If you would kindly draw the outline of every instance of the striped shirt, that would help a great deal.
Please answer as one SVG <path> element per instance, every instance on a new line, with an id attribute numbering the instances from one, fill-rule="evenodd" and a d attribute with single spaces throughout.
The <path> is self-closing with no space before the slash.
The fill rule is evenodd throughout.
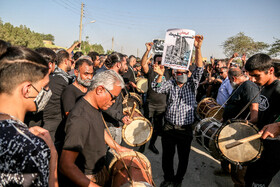
<path id="1" fill-rule="evenodd" d="M 194 121 L 194 108 L 196 101 L 196 92 L 199 85 L 199 82 L 202 76 L 203 72 L 203 67 L 197 67 L 192 73 L 191 77 L 189 77 L 187 82 L 181 87 L 179 87 L 174 79 L 166 81 L 163 80 L 161 83 L 156 83 L 157 76 L 152 83 L 152 87 L 154 91 L 158 93 L 167 94 L 167 107 L 165 115 L 166 120 L 171 123 L 175 125 L 181 126 L 186 125 L 191 125 Z"/>

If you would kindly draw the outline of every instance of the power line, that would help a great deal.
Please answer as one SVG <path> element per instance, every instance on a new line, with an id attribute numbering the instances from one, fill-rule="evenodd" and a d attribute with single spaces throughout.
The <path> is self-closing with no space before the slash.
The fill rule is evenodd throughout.
<path id="1" fill-rule="evenodd" d="M 53 2 L 59 5 L 64 7 L 66 9 L 70 10 L 71 12 L 79 15 L 81 13 L 76 12 L 76 10 L 74 10 L 66 6 L 59 1 L 57 1 L 53 0 Z"/>

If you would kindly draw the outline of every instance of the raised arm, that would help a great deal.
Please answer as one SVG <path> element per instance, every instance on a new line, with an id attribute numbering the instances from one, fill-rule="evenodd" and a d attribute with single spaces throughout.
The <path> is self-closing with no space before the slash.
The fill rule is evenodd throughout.
<path id="1" fill-rule="evenodd" d="M 69 54 L 72 53 L 72 52 L 75 48 L 76 47 L 80 45 L 82 43 L 78 42 L 75 42 L 71 47 L 67 49 L 67 51 Z"/>
<path id="2" fill-rule="evenodd" d="M 235 58 L 239 56 L 239 54 L 238 53 L 234 53 L 227 63 L 227 67 L 230 68 L 230 64 L 234 59 Z"/>
<path id="3" fill-rule="evenodd" d="M 196 50 L 195 51 L 195 58 L 196 66 L 199 67 L 203 67 L 203 63 L 201 51 L 201 48 L 203 40 L 203 35 L 196 35 L 195 38 L 194 45 Z"/>
<path id="4" fill-rule="evenodd" d="M 152 42 L 144 44 L 146 45 L 146 51 L 143 56 L 142 58 L 141 65 L 145 74 L 147 74 L 149 70 L 149 67 L 147 63 L 148 59 L 148 55 L 153 45 L 153 43 Z"/>

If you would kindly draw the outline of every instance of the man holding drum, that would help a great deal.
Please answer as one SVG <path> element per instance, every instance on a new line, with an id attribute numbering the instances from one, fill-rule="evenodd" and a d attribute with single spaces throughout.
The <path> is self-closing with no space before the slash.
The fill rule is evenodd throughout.
<path id="1" fill-rule="evenodd" d="M 124 86 L 123 81 L 119 74 L 112 70 L 108 70 L 100 73 L 94 76 L 92 83 L 86 95 L 78 101 L 73 110 L 69 114 L 65 127 L 66 135 L 60 162 L 60 171 L 66 176 L 75 184 L 79 186 L 97 186 L 97 184 L 103 186 L 106 181 L 106 177 L 108 177 L 108 173 L 105 167 L 105 156 L 107 148 L 105 143 L 117 151 L 120 152 L 130 151 L 131 150 L 121 146 L 115 142 L 105 129 L 101 110 L 107 110 L 115 101 Z"/>
<path id="2" fill-rule="evenodd" d="M 192 138 L 192 125 L 194 121 L 194 108 L 196 91 L 203 72 L 203 65 L 201 51 L 201 47 L 203 39 L 203 35 L 196 35 L 194 44 L 196 49 L 195 52 L 196 69 L 192 73 L 192 74 L 189 78 L 187 70 L 176 70 L 175 79 L 167 81 L 162 81 L 165 68 L 162 66 L 155 65 L 154 70 L 159 76 L 152 82 L 152 88 L 158 93 L 168 94 L 167 103 L 167 107 L 165 115 L 165 124 L 162 136 L 162 147 L 163 151 L 162 162 L 162 166 L 164 174 L 164 180 L 160 186 L 165 187 L 171 186 L 180 187 L 187 169 Z M 174 175 L 173 163 L 176 146 L 178 151 L 179 163 L 176 175 Z"/>
<path id="3" fill-rule="evenodd" d="M 280 108 L 279 110 L 280 102 L 280 82 L 275 75 L 275 70 L 273 66 L 272 59 L 268 55 L 262 54 L 256 54 L 249 58 L 245 65 L 245 68 L 249 73 L 253 82 L 263 87 L 262 91 L 261 91 L 257 126 L 261 129 L 260 133 L 264 133 L 263 137 L 266 137 L 267 130 L 271 131 L 276 134 L 279 132 L 279 124 L 278 119 L 280 115 Z M 280 169 L 280 139 L 264 139 L 263 142 L 264 149 L 262 153 L 261 158 L 255 162 L 249 165 L 245 176 L 245 180 L 246 186 L 268 186 L 273 178 Z"/>

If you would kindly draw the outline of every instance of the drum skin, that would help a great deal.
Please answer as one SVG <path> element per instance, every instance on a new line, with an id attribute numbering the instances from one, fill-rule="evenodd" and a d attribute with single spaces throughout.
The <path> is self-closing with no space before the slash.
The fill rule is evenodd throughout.
<path id="1" fill-rule="evenodd" d="M 255 161 L 260 158 L 261 152 L 262 154 L 263 147 L 261 139 L 252 140 L 252 141 L 244 143 L 229 149 L 226 149 L 225 146 L 226 145 L 240 139 L 245 138 L 258 133 L 258 131 L 257 127 L 245 120 L 228 120 L 225 124 L 220 127 L 215 136 L 215 140 L 216 146 L 219 152 L 223 158 L 227 160 L 233 164 L 247 165 L 247 164 Z"/>
<path id="2" fill-rule="evenodd" d="M 152 174 L 151 165 L 147 157 L 139 152 L 133 151 L 129 152 L 122 152 L 118 154 L 116 154 L 114 158 L 110 163 L 109 168 L 109 172 L 112 177 L 112 187 L 127 187 L 134 186 L 152 186 L 153 183 L 152 178 Z M 125 163 L 126 167 L 124 165 Z"/>
<path id="3" fill-rule="evenodd" d="M 142 117 L 134 117 L 132 122 L 129 125 L 125 124 L 122 129 L 122 136 L 124 141 L 129 145 L 134 147 L 143 145 L 144 144 L 148 141 L 149 141 L 152 135 L 153 129 L 151 123 L 146 118 Z"/>
<path id="4" fill-rule="evenodd" d="M 139 78 L 137 81 L 136 85 L 139 89 L 143 91 L 143 93 L 146 93 L 148 89 L 148 79 L 146 78 Z"/>
<path id="5" fill-rule="evenodd" d="M 215 100 L 215 99 L 208 97 L 209 98 L 205 98 L 198 103 L 197 108 L 197 113 L 201 119 L 213 117 L 218 120 L 221 120 L 223 115 L 223 109 Z M 216 113 L 219 109 L 219 111 L 216 115 Z"/>

